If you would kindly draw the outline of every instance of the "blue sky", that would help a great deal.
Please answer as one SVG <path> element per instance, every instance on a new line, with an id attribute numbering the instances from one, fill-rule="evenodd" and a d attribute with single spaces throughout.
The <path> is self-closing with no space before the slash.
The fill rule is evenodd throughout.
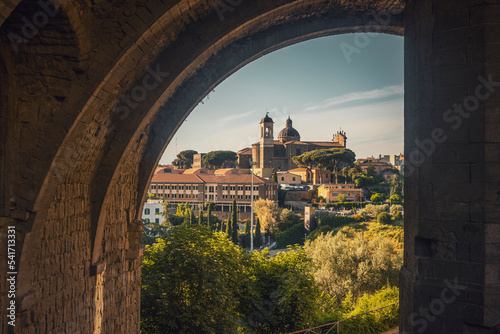
<path id="1" fill-rule="evenodd" d="M 268 110 L 274 121 L 275 139 L 285 124 L 285 119 L 290 116 L 303 141 L 329 141 L 340 128 L 348 133 L 347 147 L 353 150 L 358 158 L 381 154 L 398 154 L 403 152 L 403 37 L 379 34 L 368 35 L 369 44 L 347 57 L 341 48 L 347 46 L 356 46 L 354 33 L 336 36 L 318 38 L 287 47 L 265 56 L 247 65 L 225 80 L 196 107 L 178 131 L 161 158 L 161 163 L 170 163 L 181 150 L 192 149 L 201 152 L 223 149 L 237 151 L 259 140 L 259 122 Z"/>

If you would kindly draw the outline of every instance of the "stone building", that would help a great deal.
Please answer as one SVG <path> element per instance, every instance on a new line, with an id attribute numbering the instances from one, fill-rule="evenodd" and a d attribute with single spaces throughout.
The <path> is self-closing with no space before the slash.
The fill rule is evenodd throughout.
<path id="1" fill-rule="evenodd" d="M 211 174 L 205 173 L 174 174 L 164 173 L 159 173 L 154 175 L 151 181 L 148 192 L 164 199 L 174 205 L 181 203 L 190 203 L 195 210 L 199 205 L 208 202 L 216 203 L 215 211 L 229 212 L 232 205 L 233 198 L 237 200 L 238 207 L 241 212 L 250 212 L 251 208 L 252 182 L 252 176 L 247 174 L 240 173 L 236 170 L 228 169 L 217 171 Z M 261 199 L 269 199 L 276 202 L 278 201 L 278 183 L 254 175 L 253 180 L 254 187 L 253 192 L 254 196 L 254 200 Z"/>
<path id="2" fill-rule="evenodd" d="M 256 162 L 257 173 L 267 177 L 273 170 L 278 171 L 284 171 L 298 167 L 291 159 L 306 152 L 319 149 L 340 148 L 346 148 L 347 138 L 344 131 L 340 131 L 336 133 L 331 141 L 301 141 L 301 137 L 299 133 L 292 125 L 292 121 L 290 117 L 286 120 L 286 126 L 280 131 L 276 140 L 274 140 L 274 120 L 267 114 L 260 122 L 260 142 L 252 144 L 252 148 L 245 148 L 237 152 L 238 160 L 238 164 L 240 168 L 250 168 L 250 161 Z"/>

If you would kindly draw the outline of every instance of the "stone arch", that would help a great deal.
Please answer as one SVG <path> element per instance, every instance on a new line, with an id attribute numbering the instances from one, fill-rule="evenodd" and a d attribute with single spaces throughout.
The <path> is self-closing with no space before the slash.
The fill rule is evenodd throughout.
<path id="1" fill-rule="evenodd" d="M 154 167 L 170 138 L 198 101 L 219 82 L 249 61 L 283 46 L 313 37 L 366 30 L 375 14 L 383 19 L 377 25 L 381 32 L 403 34 L 403 1 L 345 1 L 329 0 L 287 1 L 226 1 L 225 11 L 206 0 L 148 1 L 99 0 L 94 2 L 74 1 L 65 4 L 41 32 L 15 54 L 5 38 L 7 32 L 19 30 L 22 16 L 33 17 L 37 1 L 27 0 L 18 3 L 14 0 L 0 12 L 6 19 L 1 26 L 0 52 L 2 81 L 0 92 L 2 128 L 9 130 L 2 136 L 2 181 L 6 181 L 0 198 L 2 226 L 12 223 L 19 227 L 19 243 L 22 248 L 19 272 L 18 318 L 24 326 L 15 330 L 24 333 L 42 327 L 47 332 L 139 332 L 139 310 L 140 250 L 137 246 L 141 228 L 137 222 L 145 189 Z M 492 291 L 499 279 L 491 274 L 499 265 L 489 257 L 499 239 L 494 206 L 498 200 L 495 185 L 484 182 L 486 175 L 498 182 L 495 129 L 484 122 L 495 122 L 496 95 L 481 110 L 483 118 L 474 122 L 462 120 L 465 125 L 451 137 L 448 144 L 437 147 L 440 154 L 416 167 L 417 171 L 407 178 L 409 227 L 406 231 L 405 268 L 402 273 L 402 314 L 408 316 L 439 295 L 439 281 L 447 272 L 460 274 L 459 281 L 468 282 L 471 293 L 461 297 L 460 305 L 467 311 L 448 312 L 429 325 L 437 332 L 474 330 L 485 333 L 498 324 L 498 299 Z M 425 140 L 426 131 L 440 125 L 432 108 L 446 108 L 454 103 L 454 98 L 475 90 L 477 73 L 498 75 L 494 50 L 499 38 L 491 30 L 497 22 L 498 5 L 490 1 L 441 2 L 421 0 L 405 2 L 406 151 L 412 154 L 414 137 Z M 437 193 L 447 197 L 438 208 L 422 198 L 435 198 Z M 407 318 L 402 318 L 402 328 L 412 332 L 416 330 Z M 66 315 L 59 318 L 51 316 L 63 304 Z M 24 78 L 28 82 L 26 91 L 18 89 Z M 480 49 L 469 44 L 472 40 L 480 40 Z M 476 269 L 483 271 L 475 276 L 466 275 Z M 26 104 L 34 95 L 37 99 L 32 106 Z M 136 102 L 122 98 L 135 94 Z M 450 219 L 445 210 L 456 212 Z M 463 222 L 451 226 L 454 218 Z M 454 70 L 465 75 L 453 77 Z M 462 317 L 467 321 L 447 321 Z M 466 197 L 457 196 L 470 189 Z M 155 89 L 149 88 L 158 77 Z M 7 328 L 3 317 L 2 330 Z"/>

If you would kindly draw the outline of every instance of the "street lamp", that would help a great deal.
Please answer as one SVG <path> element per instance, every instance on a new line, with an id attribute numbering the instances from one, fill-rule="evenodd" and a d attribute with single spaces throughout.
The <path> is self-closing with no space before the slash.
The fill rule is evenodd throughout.
<path id="1" fill-rule="evenodd" d="M 253 231 L 254 227 L 254 214 L 253 210 L 254 192 L 254 167 L 257 163 L 254 161 L 250 161 L 252 177 L 251 178 L 251 232 L 250 230 L 251 238 L 251 242 L 250 249 L 252 253 L 254 249 L 254 236 Z"/>

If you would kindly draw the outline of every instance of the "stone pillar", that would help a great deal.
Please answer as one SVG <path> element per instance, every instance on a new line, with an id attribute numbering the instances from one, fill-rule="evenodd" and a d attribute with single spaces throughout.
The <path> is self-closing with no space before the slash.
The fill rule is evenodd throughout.
<path id="1" fill-rule="evenodd" d="M 405 13 L 405 263 L 401 273 L 400 296 L 401 304 L 400 333 L 496 333 L 500 326 L 500 81 L 500 2 L 492 0 L 407 0 Z"/>

